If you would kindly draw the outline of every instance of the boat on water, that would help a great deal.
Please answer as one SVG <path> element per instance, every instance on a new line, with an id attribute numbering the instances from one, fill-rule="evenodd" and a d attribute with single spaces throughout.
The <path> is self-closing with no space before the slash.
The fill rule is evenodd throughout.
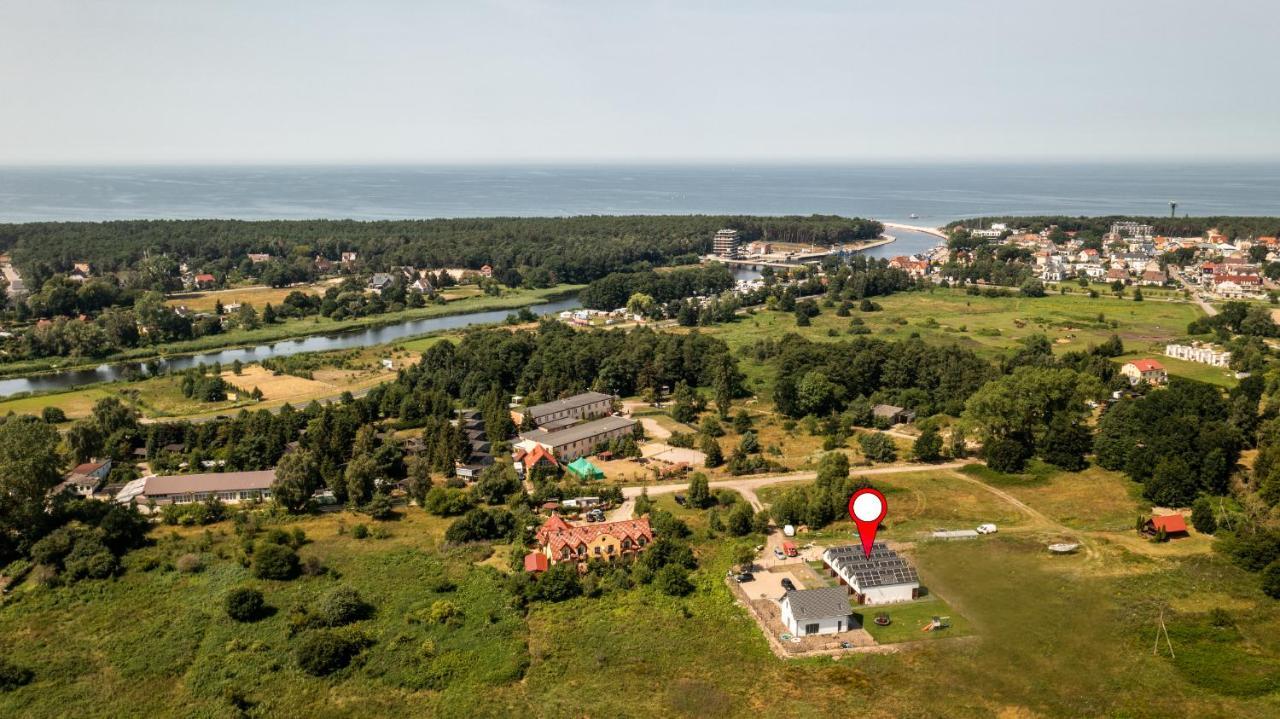
<path id="1" fill-rule="evenodd" d="M 918 214 L 914 213 L 909 214 L 909 218 L 914 220 L 919 218 Z"/>

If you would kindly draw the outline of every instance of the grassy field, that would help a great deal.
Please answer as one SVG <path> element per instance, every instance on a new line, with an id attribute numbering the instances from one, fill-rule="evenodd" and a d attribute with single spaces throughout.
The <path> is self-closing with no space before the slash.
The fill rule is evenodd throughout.
<path id="1" fill-rule="evenodd" d="M 278 288 L 263 286 L 256 286 L 197 292 L 176 293 L 168 296 L 165 302 L 171 306 L 184 306 L 195 312 L 212 312 L 220 301 L 223 305 L 251 303 L 259 312 L 269 303 L 278 307 L 288 295 L 295 291 L 313 295 L 321 294 L 327 286 L 335 283 L 326 281 L 308 284 L 303 286 Z"/>
<path id="2" fill-rule="evenodd" d="M 309 540 L 299 553 L 317 558 L 336 574 L 281 582 L 255 581 L 238 561 L 240 541 L 228 522 L 209 529 L 155 530 L 155 545 L 127 557 L 128 571 L 118 579 L 50 589 L 22 586 L 0 603 L 0 651 L 37 674 L 34 684 L 0 695 L 0 714 L 25 717 L 234 716 L 233 690 L 250 703 L 249 716 L 316 717 L 416 716 L 821 717 L 837 716 L 1062 717 L 1274 716 L 1280 711 L 1280 605 L 1260 595 L 1255 578 L 1211 555 L 1189 554 L 1169 542 L 1170 554 L 1149 558 L 1097 534 L 1107 551 L 1050 557 L 1037 536 L 1012 531 L 972 542 L 920 542 L 907 549 L 931 594 L 921 602 L 889 608 L 893 620 L 883 639 L 929 638 L 918 627 L 935 614 L 951 617 L 957 632 L 978 635 L 975 643 L 938 642 L 899 654 L 779 661 L 721 581 L 736 547 L 759 538 L 706 537 L 706 515 L 662 497 L 655 501 L 693 525 L 700 566 L 691 596 L 672 599 L 647 586 L 516 610 L 502 581 L 508 546 L 446 547 L 441 540 L 446 521 L 409 509 L 386 526 L 389 538 L 355 540 L 348 530 L 364 517 L 339 514 L 284 522 L 305 529 Z M 355 587 L 378 608 L 373 617 L 354 626 L 374 641 L 354 666 L 322 680 L 296 669 L 287 615 L 340 583 Z M 920 525 L 951 518 L 969 521 L 996 511 L 996 496 L 958 476 L 936 480 L 925 472 L 888 481 L 891 512 L 909 511 Z M 1011 493 L 1014 481 L 1028 482 L 1024 500 L 1053 521 L 1064 521 L 1084 506 L 1071 485 L 1109 481 L 1097 475 L 1051 476 L 1000 479 L 997 488 Z M 226 619 L 219 604 L 226 590 L 246 583 L 261 587 L 277 613 L 252 625 Z M 423 611 L 442 598 L 464 610 L 457 627 L 422 622 Z M 1152 653 L 1155 623 L 1163 606 L 1177 657 Z M 186 574 L 169 567 L 187 551 L 203 557 L 204 571 Z M 1219 627 L 1207 618 L 1210 608 L 1226 609 L 1228 621 Z"/>
<path id="3" fill-rule="evenodd" d="M 704 329 L 737 347 L 792 330 L 815 341 L 846 338 L 852 316 L 861 318 L 876 337 L 901 340 L 916 332 L 927 341 L 960 345 L 987 357 L 996 357 L 1030 334 L 1044 334 L 1049 337 L 1057 351 L 1081 350 L 1106 340 L 1112 333 L 1118 334 L 1131 351 L 1162 348 L 1166 340 L 1184 336 L 1187 324 L 1201 314 L 1197 306 L 1184 302 L 1120 300 L 1105 296 L 1092 299 L 1080 294 L 1051 295 L 1041 298 L 991 298 L 968 295 L 959 290 L 937 289 L 926 292 L 908 292 L 874 299 L 883 310 L 866 313 L 853 310 L 851 318 L 837 317 L 834 308 L 824 308 L 808 327 L 796 327 L 794 314 L 762 311 L 731 324 Z"/>

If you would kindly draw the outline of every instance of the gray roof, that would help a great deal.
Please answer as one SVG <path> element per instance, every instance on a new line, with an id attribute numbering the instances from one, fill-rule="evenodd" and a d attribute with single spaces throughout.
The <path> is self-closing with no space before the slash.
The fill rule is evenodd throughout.
<path id="1" fill-rule="evenodd" d="M 554 448 L 570 444 L 580 440 L 590 438 L 611 431 L 634 426 L 637 422 L 630 418 L 615 416 L 609 416 L 553 432 L 549 432 L 541 428 L 520 434 L 521 439 L 530 440 Z"/>
<path id="2" fill-rule="evenodd" d="M 849 616 L 852 612 L 848 592 L 845 587 L 838 586 L 811 589 L 793 590 L 787 592 L 783 600 L 789 603 L 792 616 L 798 621 L 836 618 Z"/>
<path id="3" fill-rule="evenodd" d="M 904 411 L 904 408 L 896 406 L 884 404 L 878 404 L 873 406 L 873 414 L 878 417 L 885 416 L 892 416 Z"/>
<path id="4" fill-rule="evenodd" d="M 186 475 L 156 476 L 146 478 L 144 494 L 148 496 L 223 491 L 265 490 L 270 488 L 275 478 L 275 470 L 258 471 L 190 474 Z"/>
<path id="5" fill-rule="evenodd" d="M 587 405 L 607 400 L 612 400 L 614 396 L 598 392 L 586 392 L 566 398 L 552 401 L 526 408 L 525 413 L 532 416 L 536 421 L 538 417 Z"/>
<path id="6" fill-rule="evenodd" d="M 919 578 L 916 570 L 894 551 L 882 543 L 878 542 L 873 545 L 870 557 L 866 556 L 860 545 L 848 545 L 830 548 L 824 552 L 823 558 L 826 563 L 859 589 L 902 584 L 919 584 Z"/>

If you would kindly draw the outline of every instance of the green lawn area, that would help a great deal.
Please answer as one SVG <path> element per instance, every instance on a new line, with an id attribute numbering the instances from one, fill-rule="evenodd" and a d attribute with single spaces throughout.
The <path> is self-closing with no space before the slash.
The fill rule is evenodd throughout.
<path id="1" fill-rule="evenodd" d="M 879 606 L 854 607 L 855 613 L 861 617 L 863 627 L 881 644 L 927 640 L 964 636 L 972 633 L 969 623 L 965 618 L 957 614 L 939 597 L 930 595 L 910 602 Z M 936 616 L 944 617 L 951 627 L 926 632 L 921 630 Z M 881 612 L 889 613 L 891 623 L 887 626 L 878 626 L 872 619 Z"/>

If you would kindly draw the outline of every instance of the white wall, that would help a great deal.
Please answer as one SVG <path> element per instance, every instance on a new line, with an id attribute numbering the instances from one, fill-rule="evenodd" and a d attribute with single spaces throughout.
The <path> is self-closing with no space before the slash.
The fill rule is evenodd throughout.
<path id="1" fill-rule="evenodd" d="M 781 620 L 791 633 L 797 636 L 807 636 L 804 626 L 815 621 L 808 620 L 798 623 L 791 614 L 789 602 L 784 601 L 782 603 Z M 817 634 L 831 634 L 849 630 L 850 617 L 847 616 L 818 621 L 819 627 Z"/>
<path id="2" fill-rule="evenodd" d="M 913 591 L 919 584 L 910 584 L 889 585 L 870 588 L 863 592 L 865 599 L 865 604 L 870 605 L 883 604 L 908 601 L 912 600 Z"/>

